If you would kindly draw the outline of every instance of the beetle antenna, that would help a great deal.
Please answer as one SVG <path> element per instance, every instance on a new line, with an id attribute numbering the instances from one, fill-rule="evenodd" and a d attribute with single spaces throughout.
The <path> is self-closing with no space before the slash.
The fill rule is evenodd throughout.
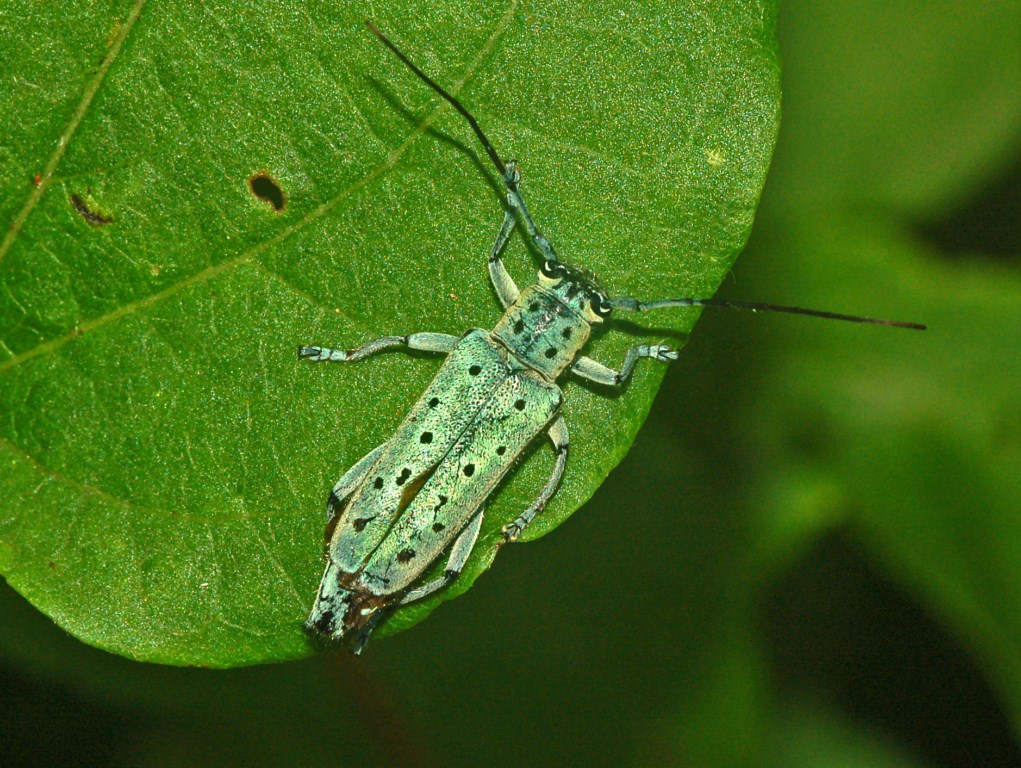
<path id="1" fill-rule="evenodd" d="M 520 174 L 514 162 L 504 163 L 472 114 L 456 99 L 421 70 L 379 30 L 371 20 L 366 19 L 365 23 L 371 32 L 395 54 L 412 72 L 450 104 L 465 118 L 482 145 L 485 151 L 501 175 L 508 190 L 507 204 L 518 213 L 535 246 L 548 261 L 558 262 L 559 259 L 551 243 L 539 230 L 531 216 L 518 188 Z M 513 224 L 512 212 L 508 210 L 504 225 L 494 253 L 499 252 L 499 247 L 506 239 Z"/>
<path id="2" fill-rule="evenodd" d="M 670 307 L 709 307 L 748 310 L 753 312 L 764 311 L 800 315 L 848 322 L 888 326 L 915 330 L 926 330 L 926 325 L 916 323 L 874 318 L 772 304 L 714 299 L 678 298 L 643 302 L 629 298 L 614 298 L 606 300 L 610 308 L 641 312 Z"/>
<path id="3" fill-rule="evenodd" d="M 392 42 L 381 32 L 371 20 L 366 19 L 365 22 L 370 31 L 400 59 L 413 73 L 450 104 L 465 118 L 481 143 L 487 154 L 505 180 L 509 179 L 507 167 L 483 132 L 474 116 L 454 97 L 421 70 Z"/>

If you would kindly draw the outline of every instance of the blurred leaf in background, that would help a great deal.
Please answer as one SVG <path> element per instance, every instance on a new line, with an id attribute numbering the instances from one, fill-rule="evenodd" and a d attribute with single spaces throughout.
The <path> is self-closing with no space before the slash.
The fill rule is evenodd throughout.
<path id="1" fill-rule="evenodd" d="M 930 324 L 926 334 L 908 338 L 839 327 L 729 318 L 703 323 L 689 354 L 704 342 L 728 359 L 707 388 L 689 396 L 703 402 L 720 392 L 726 420 L 705 430 L 699 410 L 676 411 L 677 429 L 717 443 L 711 454 L 736 464 L 717 508 L 737 510 L 749 543 L 733 566 L 733 598 L 747 607 L 719 642 L 718 656 L 744 669 L 745 685 L 759 693 L 752 720 L 778 744 L 796 738 L 801 726 L 776 712 L 828 709 L 867 740 L 877 737 L 899 743 L 928 765 L 1017 765 L 1021 707 L 1021 504 L 1021 283 L 1018 272 L 1021 237 L 1021 8 L 1018 3 L 850 3 L 785 3 L 779 26 L 785 65 L 784 127 L 751 244 L 723 295 L 779 298 L 794 303 L 901 316 Z M 742 698 L 719 693 L 736 675 L 727 661 L 705 681 L 705 699 L 718 705 L 711 723 L 678 709 L 676 745 L 710 764 L 733 742 L 733 719 L 750 716 Z M 734 762 L 754 765 L 759 741 Z"/>
<path id="2" fill-rule="evenodd" d="M 505 551 L 500 564 L 460 600 L 414 630 L 374 644 L 357 663 L 339 654 L 281 666 L 220 672 L 162 669 L 105 655 L 65 637 L 10 590 L 2 594 L 0 642 L 8 670 L 2 741 L 65 763 L 70 750 L 99 764 L 561 765 L 794 766 L 1006 766 L 1019 764 L 1021 595 L 1021 395 L 1019 391 L 1021 204 L 1021 3 L 805 2 L 785 2 L 778 24 L 784 58 L 784 128 L 750 246 L 721 295 L 896 317 L 930 324 L 924 335 L 763 316 L 707 315 L 669 375 L 634 449 L 583 510 L 552 536 Z M 612 267 L 603 230 L 578 227 L 600 186 L 570 177 L 573 204 L 552 206 L 548 227 L 602 271 Z M 418 239 L 452 215 L 484 249 L 493 190 L 476 190 L 476 169 L 466 172 L 455 201 L 426 214 L 408 204 Z M 520 110 L 514 90 L 493 85 L 514 71 L 509 65 L 470 87 L 495 115 L 516 115 L 495 138 L 512 143 L 538 115 Z M 590 102 L 566 110 L 541 110 L 543 135 L 559 134 L 577 120 L 607 140 L 614 123 Z M 633 210 L 632 232 L 668 236 L 677 222 L 655 219 L 656 202 L 623 187 L 614 193 Z M 620 49 L 627 22 L 598 24 L 580 13 L 568 25 L 592 36 L 592 55 Z M 563 156 L 527 177 L 540 198 L 568 185 Z M 280 437 L 303 464 L 322 464 L 328 451 L 297 430 Z M 445 48 L 458 40 L 433 33 L 436 66 L 462 58 Z M 419 140 L 414 168 L 434 168 L 433 142 Z M 396 105 L 419 105 L 409 82 L 390 91 L 381 77 L 381 93 L 402 93 Z M 295 318 L 264 332 L 285 339 L 303 327 Z M 372 113 L 398 133 L 409 126 L 372 105 Z M 452 326 L 461 318 L 446 305 L 427 308 Z M 651 25 L 667 23 L 652 10 L 628 9 Z M 482 306 L 485 288 L 462 287 Z M 303 265 L 323 254 L 311 241 Z M 402 360 L 392 376 L 410 376 Z M 363 110 L 382 97 L 368 92 Z"/>

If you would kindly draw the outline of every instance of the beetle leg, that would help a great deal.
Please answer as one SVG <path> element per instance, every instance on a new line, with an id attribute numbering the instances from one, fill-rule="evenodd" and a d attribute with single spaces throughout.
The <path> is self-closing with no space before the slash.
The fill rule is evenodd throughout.
<path id="1" fill-rule="evenodd" d="M 629 379 L 637 361 L 641 358 L 649 358 L 662 362 L 669 362 L 677 359 L 679 352 L 666 345 L 640 345 L 631 348 L 627 351 L 624 362 L 619 372 L 612 369 L 590 358 L 583 356 L 577 358 L 571 367 L 572 372 L 587 380 L 603 385 L 614 386 L 619 386 Z"/>
<path id="2" fill-rule="evenodd" d="M 516 221 L 515 209 L 511 207 L 506 209 L 503 222 L 499 233 L 490 253 L 488 265 L 491 280 L 502 304 L 506 309 L 518 299 L 519 291 L 513 279 L 507 271 L 501 256 L 501 252 L 514 228 Z"/>
<path id="3" fill-rule="evenodd" d="M 324 361 L 343 362 L 356 362 L 370 356 L 387 350 L 400 348 L 447 354 L 453 349 L 459 338 L 449 334 L 425 332 L 412 334 L 405 336 L 394 336 L 377 338 L 353 349 L 344 350 L 315 346 L 301 346 L 298 351 L 298 356 L 314 362 Z"/>
<path id="4" fill-rule="evenodd" d="M 542 253 L 544 260 L 557 262 L 558 258 L 549 240 L 540 232 L 531 215 L 522 197 L 518 186 L 521 177 L 514 160 L 506 163 L 506 172 L 504 176 L 504 180 L 508 190 L 507 199 L 508 205 L 519 213 L 523 224 L 536 247 Z"/>
<path id="5" fill-rule="evenodd" d="M 476 543 L 483 518 L 483 511 L 481 507 L 456 540 L 451 550 L 443 576 L 431 582 L 406 593 L 398 605 L 409 603 L 423 598 L 448 585 L 459 575 Z"/>
<path id="6" fill-rule="evenodd" d="M 561 416 L 554 421 L 548 432 L 557 454 L 554 468 L 548 481 L 530 507 L 512 522 L 503 527 L 503 534 L 506 541 L 515 541 L 538 513 L 542 511 L 558 487 L 562 477 L 566 463 L 569 445 L 569 437 L 565 419 Z"/>

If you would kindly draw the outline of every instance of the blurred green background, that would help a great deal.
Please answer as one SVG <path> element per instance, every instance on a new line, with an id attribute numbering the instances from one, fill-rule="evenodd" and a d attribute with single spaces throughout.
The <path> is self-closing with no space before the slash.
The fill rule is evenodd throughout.
<path id="1" fill-rule="evenodd" d="M 1021 324 L 1021 5 L 1011 2 L 844 2 L 795 0 L 780 9 L 785 114 L 779 144 L 750 244 L 720 296 L 889 315 L 930 324 L 925 335 L 743 314 L 705 314 L 666 381 L 633 450 L 590 502 L 553 535 L 514 549 L 464 596 L 413 630 L 374 643 L 362 659 L 331 653 L 299 663 L 219 672 L 139 665 L 87 647 L 67 637 L 8 588 L 0 592 L 4 631 L 0 636 L 0 741 L 4 765 L 287 765 L 305 765 L 1017 766 L 1021 759 Z"/>

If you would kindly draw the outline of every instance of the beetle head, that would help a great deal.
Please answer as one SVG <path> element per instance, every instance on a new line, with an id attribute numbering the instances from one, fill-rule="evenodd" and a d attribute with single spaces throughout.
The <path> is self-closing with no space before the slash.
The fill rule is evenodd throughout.
<path id="1" fill-rule="evenodd" d="M 548 260 L 543 265 L 539 273 L 539 282 L 549 289 L 563 302 L 577 311 L 591 323 L 601 322 L 609 316 L 611 308 L 606 295 L 593 274 L 586 269 L 569 265 L 562 262 Z"/>

